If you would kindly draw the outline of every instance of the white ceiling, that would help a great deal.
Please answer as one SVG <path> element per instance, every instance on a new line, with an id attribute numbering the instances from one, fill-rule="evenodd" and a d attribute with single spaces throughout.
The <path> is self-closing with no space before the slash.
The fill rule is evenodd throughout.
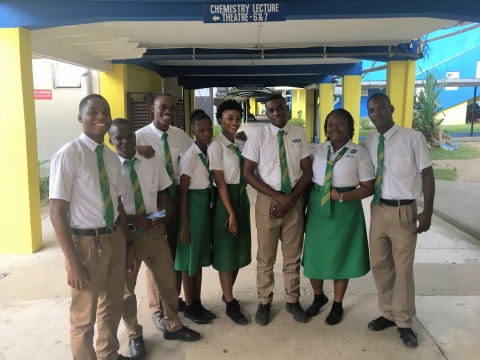
<path id="1" fill-rule="evenodd" d="M 32 52 L 37 56 L 55 59 L 103 71 L 111 71 L 111 60 L 141 58 L 147 49 L 154 49 L 191 47 L 257 49 L 317 46 L 380 45 L 392 45 L 408 42 L 438 29 L 451 26 L 454 21 L 428 18 L 392 18 L 390 19 L 349 19 L 327 20 L 297 20 L 281 22 L 218 24 L 205 24 L 201 22 L 116 22 L 108 22 L 78 25 L 32 31 Z M 331 63 L 359 62 L 351 59 L 310 59 L 255 60 L 255 65 L 279 65 Z M 163 61 L 162 65 L 252 65 L 252 60 L 209 61 L 205 60 L 182 61 Z"/>

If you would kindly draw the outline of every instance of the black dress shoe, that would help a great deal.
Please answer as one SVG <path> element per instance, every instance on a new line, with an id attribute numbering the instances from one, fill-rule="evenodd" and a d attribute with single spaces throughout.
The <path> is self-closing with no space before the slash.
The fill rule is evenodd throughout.
<path id="1" fill-rule="evenodd" d="M 305 323 L 306 321 L 306 314 L 299 302 L 295 302 L 297 303 L 286 303 L 285 309 L 290 313 L 293 315 L 295 321 L 301 323 Z"/>
<path id="2" fill-rule="evenodd" d="M 162 313 L 157 312 L 157 313 L 152 314 L 151 317 L 152 321 L 157 329 L 158 330 L 163 333 L 166 331 L 165 323 L 164 321 L 164 317 Z"/>
<path id="3" fill-rule="evenodd" d="M 132 359 L 134 358 L 128 357 L 124 357 L 126 356 L 118 355 L 120 356 L 116 359 L 119 360 L 127 360 Z"/>
<path id="4" fill-rule="evenodd" d="M 266 326 L 268 324 L 269 320 L 271 304 L 261 304 L 261 302 L 258 306 L 257 311 L 255 317 L 255 322 L 258 324 L 262 326 Z"/>
<path id="5" fill-rule="evenodd" d="M 396 326 L 396 322 L 387 319 L 382 316 L 378 318 L 373 320 L 368 324 L 368 328 L 374 331 L 381 331 L 389 327 L 393 327 Z"/>
<path id="6" fill-rule="evenodd" d="M 146 358 L 146 350 L 144 344 L 143 336 L 140 336 L 140 337 L 133 339 L 129 341 L 129 345 L 130 353 L 132 358 L 138 360 L 142 360 Z"/>
<path id="7" fill-rule="evenodd" d="M 183 312 L 186 306 L 186 304 L 180 296 L 178 299 L 178 310 L 179 312 Z"/>
<path id="8" fill-rule="evenodd" d="M 204 308 L 202 304 L 200 299 L 196 299 L 198 300 L 194 300 L 194 306 L 196 306 L 198 310 L 202 312 L 204 316 L 208 319 L 215 319 L 216 317 L 216 315 L 212 312 Z"/>
<path id="9" fill-rule="evenodd" d="M 184 312 L 184 316 L 189 319 L 198 324 L 207 324 L 210 320 L 205 316 L 203 312 L 198 309 L 193 305 L 188 306 L 188 304 L 185 308 Z"/>
<path id="10" fill-rule="evenodd" d="M 174 332 L 172 332 L 166 331 L 163 335 L 164 339 L 169 340 L 180 340 L 187 341 L 191 342 L 200 340 L 201 337 L 199 333 L 185 326 L 182 327 L 182 328 Z"/>
<path id="11" fill-rule="evenodd" d="M 325 323 L 328 325 L 335 325 L 339 323 L 341 321 L 343 314 L 336 313 L 332 311 L 328 314 L 328 315 L 325 320 Z"/>
<path id="12" fill-rule="evenodd" d="M 226 315 L 232 319 L 236 324 L 243 325 L 245 325 L 249 322 L 240 310 L 240 306 L 237 300 L 235 298 L 232 302 L 228 303 L 227 304 Z"/>
<path id="13" fill-rule="evenodd" d="M 417 335 L 411 328 L 403 328 L 397 327 L 398 332 L 400 333 L 400 337 L 405 345 L 408 347 L 412 348 L 416 348 L 418 344 Z"/>
<path id="14" fill-rule="evenodd" d="M 315 295 L 314 300 L 311 306 L 307 308 L 306 312 L 306 316 L 308 317 L 312 317 L 317 315 L 322 307 L 326 304 L 327 304 L 329 300 L 327 296 L 324 294 L 320 295 Z"/>

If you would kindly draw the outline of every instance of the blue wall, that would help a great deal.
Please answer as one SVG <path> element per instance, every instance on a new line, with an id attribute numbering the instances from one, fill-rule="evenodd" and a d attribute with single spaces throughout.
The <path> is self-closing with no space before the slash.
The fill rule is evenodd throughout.
<path id="1" fill-rule="evenodd" d="M 459 72 L 460 79 L 471 78 L 476 78 L 477 61 L 480 61 L 480 27 L 472 30 L 443 39 L 427 43 L 428 47 L 424 59 L 418 60 L 416 66 L 416 79 L 421 80 L 424 76 L 423 72 L 428 71 L 437 71 L 437 77 L 445 78 L 447 72 L 454 71 Z M 446 109 L 453 106 L 473 98 L 473 87 L 459 87 L 458 90 L 443 90 L 440 98 L 443 98 L 442 106 Z M 374 80 L 386 80 L 386 70 L 382 70 L 366 74 L 363 81 Z M 472 26 L 457 27 L 446 30 L 440 30 L 429 34 L 426 38 L 431 39 Z M 381 66 L 386 64 L 377 61 L 374 65 L 372 61 L 363 61 L 362 65 L 364 70 L 374 66 Z M 364 99 L 362 97 L 362 118 L 365 113 Z"/>

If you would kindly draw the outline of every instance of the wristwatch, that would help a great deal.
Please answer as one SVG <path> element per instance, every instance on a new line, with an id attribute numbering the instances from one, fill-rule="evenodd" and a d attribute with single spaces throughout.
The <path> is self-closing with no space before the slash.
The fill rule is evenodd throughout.
<path id="1" fill-rule="evenodd" d="M 339 201 L 339 202 L 343 202 L 344 201 L 343 198 L 343 194 L 345 193 L 341 193 L 341 195 Z"/>

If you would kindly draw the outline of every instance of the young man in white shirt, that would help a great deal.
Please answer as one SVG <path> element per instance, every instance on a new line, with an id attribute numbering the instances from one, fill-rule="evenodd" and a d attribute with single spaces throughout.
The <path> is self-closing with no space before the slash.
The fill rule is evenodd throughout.
<path id="1" fill-rule="evenodd" d="M 304 215 L 302 209 L 303 191 L 312 179 L 312 167 L 309 147 L 304 129 L 287 123 L 287 107 L 285 99 L 279 95 L 273 95 L 266 99 L 266 113 L 271 123 L 250 134 L 242 154 L 245 159 L 244 168 L 244 180 L 257 190 L 256 217 L 258 247 L 257 256 L 257 291 L 259 302 L 255 318 L 256 323 L 263 326 L 268 324 L 271 304 L 273 300 L 274 276 L 273 271 L 279 239 L 282 243 L 284 281 L 286 293 L 286 310 L 293 315 L 295 321 L 302 323 L 306 322 L 306 315 L 299 302 L 300 290 L 300 261 L 303 245 L 303 229 Z"/>
<path id="2" fill-rule="evenodd" d="M 178 202 L 179 168 L 178 163 L 179 159 L 193 143 L 193 140 L 182 130 L 171 125 L 175 118 L 176 112 L 175 101 L 174 97 L 168 94 L 160 94 L 155 97 L 152 107 L 152 111 L 154 114 L 154 119 L 152 123 L 140 129 L 136 132 L 137 138 L 137 151 L 143 156 L 149 158 L 155 155 L 160 158 L 168 173 L 172 181 L 172 185 L 168 188 L 169 198 L 167 209 L 167 216 L 165 224 L 167 240 L 170 248 L 172 260 L 175 261 L 178 232 L 179 206 Z M 153 279 L 151 272 L 147 269 L 146 273 L 147 277 L 147 296 L 153 321 L 158 330 L 164 332 L 165 330 L 163 315 L 162 303 Z M 182 276 L 181 272 L 176 271 L 176 285 L 178 294 L 180 294 L 182 281 Z M 185 307 L 185 302 L 179 298 L 179 311 L 183 311 Z M 167 149 L 170 153 L 167 159 Z"/>
<path id="3" fill-rule="evenodd" d="M 416 244 L 418 234 L 429 230 L 431 222 L 435 189 L 435 183 L 431 161 L 424 136 L 420 132 L 395 125 L 392 116 L 394 109 L 387 94 L 377 93 L 371 96 L 367 103 L 369 117 L 377 129 L 368 135 L 364 144 L 376 168 L 376 178 L 374 198 L 371 204 L 370 247 L 372 273 L 377 286 L 379 308 L 383 315 L 370 322 L 368 326 L 371 330 L 380 331 L 396 325 L 401 339 L 406 346 L 415 348 L 418 344 L 417 335 L 411 328 L 412 318 L 415 314 L 415 294 L 413 266 Z M 423 192 L 425 208 L 422 213 L 418 214 L 415 200 L 422 196 Z"/>
<path id="4" fill-rule="evenodd" d="M 119 344 L 117 332 L 122 313 L 123 294 L 125 273 L 132 274 L 137 268 L 135 252 L 130 240 L 125 212 L 121 199 L 125 192 L 118 157 L 104 143 L 104 137 L 111 125 L 110 107 L 105 99 L 97 94 L 90 94 L 80 101 L 78 121 L 82 124 L 83 134 L 63 147 L 52 157 L 50 180 L 50 216 L 58 241 L 66 258 L 67 282 L 71 288 L 70 325 L 72 356 L 74 360 L 106 360 L 131 359 L 118 354 Z M 95 321 L 97 326 L 98 333 L 95 352 L 93 341 Z"/>
<path id="5" fill-rule="evenodd" d="M 166 330 L 163 335 L 166 340 L 178 339 L 186 341 L 196 341 L 200 339 L 200 334 L 184 326 L 178 317 L 178 296 L 174 269 L 169 247 L 165 237 L 165 229 L 160 218 L 148 219 L 148 216 L 164 208 L 168 200 L 168 195 L 166 191 L 172 182 L 166 170 L 158 156 L 147 159 L 136 152 L 135 132 L 131 123 L 124 119 L 115 119 L 109 131 L 109 141 L 115 148 L 122 165 L 121 170 L 126 192 L 122 197 L 131 236 L 133 240 L 138 264 L 144 262 L 152 274 L 162 300 Z M 134 359 L 144 359 L 146 355 L 142 327 L 138 322 L 137 315 L 137 303 L 135 293 L 135 288 L 138 272 L 138 268 L 130 277 L 126 278 L 122 317 L 128 333 L 130 353 Z"/>

